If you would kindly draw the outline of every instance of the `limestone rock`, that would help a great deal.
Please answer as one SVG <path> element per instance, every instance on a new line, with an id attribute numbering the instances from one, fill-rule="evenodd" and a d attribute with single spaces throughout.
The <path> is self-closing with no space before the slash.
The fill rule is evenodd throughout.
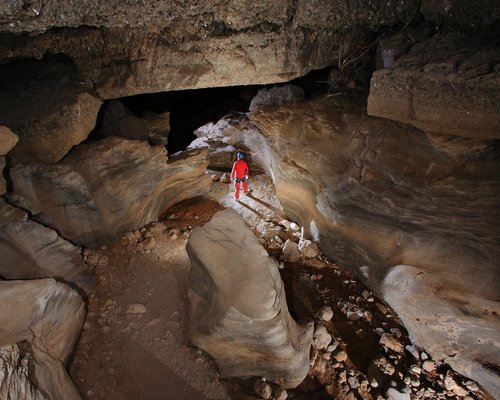
<path id="1" fill-rule="evenodd" d="M 345 266 L 350 266 L 364 282 L 394 308 L 420 346 L 437 350 L 434 360 L 453 355 L 453 369 L 478 381 L 492 392 L 499 392 L 500 379 L 496 378 L 469 355 L 485 356 L 484 365 L 497 365 L 499 360 L 492 360 L 495 345 L 486 331 L 500 332 L 499 322 L 483 311 L 498 309 L 498 302 L 491 300 L 500 298 L 498 261 L 500 257 L 500 216 L 497 211 L 500 194 L 500 164 L 498 160 L 498 148 L 489 141 L 423 133 L 411 127 L 398 125 L 384 119 L 367 117 L 365 111 L 350 103 L 328 97 L 283 106 L 279 110 L 257 109 L 249 115 L 250 124 L 236 134 L 240 142 L 256 154 L 255 158 L 274 179 L 278 198 L 286 213 L 303 227 L 304 235 L 319 243 L 323 253 Z M 401 261 L 418 269 L 398 278 Z M 464 301 L 468 308 L 455 320 L 445 318 L 463 307 Z M 437 325 L 430 315 L 444 315 Z M 397 282 L 410 282 L 409 291 Z M 429 335 L 429 328 L 436 327 L 439 333 Z M 432 275 L 440 278 L 432 283 L 426 280 Z M 394 274 L 385 285 L 384 280 L 392 270 Z M 417 281 L 413 282 L 417 272 L 425 272 Z M 440 312 L 436 314 L 434 304 L 439 304 Z M 426 319 L 418 316 L 430 310 Z M 484 372 L 484 380 L 478 377 Z M 473 315 L 483 316 L 476 320 Z M 426 283 L 419 283 L 425 277 Z"/>
<path id="2" fill-rule="evenodd" d="M 140 2 L 127 0 L 118 4 L 113 2 L 86 2 L 84 10 L 73 1 L 65 0 L 57 3 L 48 2 L 23 8 L 20 2 L 3 2 L 0 6 L 0 32 L 7 32 L 0 48 L 0 58 L 5 62 L 20 59 L 40 59 L 47 54 L 56 54 L 76 66 L 82 77 L 90 83 L 104 100 L 144 93 L 207 87 L 284 82 L 303 75 L 313 69 L 325 68 L 336 60 L 337 54 L 332 44 L 339 42 L 340 32 L 350 25 L 367 25 L 375 31 L 383 25 L 403 24 L 414 12 L 414 0 L 374 0 L 369 3 L 349 1 L 316 2 L 312 8 L 309 3 L 284 0 L 263 3 L 235 0 L 225 3 L 216 0 L 176 2 Z M 33 31 L 37 34 L 26 34 Z"/>
<path id="3" fill-rule="evenodd" d="M 5 399 L 28 400 L 50 400 L 30 381 L 29 368 L 29 355 L 22 352 L 17 344 L 0 347 L 0 398 Z"/>
<path id="4" fill-rule="evenodd" d="M 52 400 L 81 400 L 76 388 L 64 369 L 64 365 L 67 361 L 83 325 L 85 309 L 84 303 L 79 294 L 68 286 L 57 282 L 52 279 L 25 281 L 0 281 L 0 302 L 2 306 L 0 310 L 0 347 L 11 346 L 23 341 L 28 341 L 33 360 L 29 373 L 29 379 L 37 384 L 39 390 Z M 11 347 L 10 358 L 14 361 L 16 348 Z M 17 369 L 18 376 L 24 372 Z M 21 380 L 15 384 L 22 384 Z"/>
<path id="5" fill-rule="evenodd" d="M 143 140 L 147 141 L 152 145 L 167 145 L 169 127 L 169 112 L 160 115 L 153 113 L 148 113 L 142 118 L 137 117 L 131 112 L 119 101 L 113 100 L 106 104 L 103 108 L 103 121 L 100 130 L 104 136 L 110 136 L 115 135 L 137 140 Z"/>
<path id="6" fill-rule="evenodd" d="M 500 115 L 499 111 L 500 97 L 500 70 L 491 68 L 491 61 L 500 58 L 500 49 L 486 45 L 481 42 L 467 40 L 460 34 L 440 34 L 427 41 L 415 45 L 408 55 L 402 57 L 391 68 L 375 72 L 372 79 L 370 93 L 368 100 L 368 114 L 391 119 L 409 124 L 426 131 L 466 137 L 476 137 L 489 139 L 500 138 Z"/>
<path id="7" fill-rule="evenodd" d="M 257 396 L 263 399 L 271 399 L 273 393 L 271 387 L 266 381 L 259 379 L 253 385 L 254 392 Z"/>
<path id="8" fill-rule="evenodd" d="M 19 143 L 9 152 L 9 157 L 14 163 L 23 162 L 37 162 L 50 163 L 57 162 L 67 154 L 73 146 L 85 140 L 95 125 L 98 111 L 102 101 L 79 81 L 73 70 L 64 64 L 55 62 L 47 63 L 42 62 L 34 63 L 26 62 L 4 66 L 0 75 L 0 89 L 2 93 L 0 100 L 0 124 L 6 124 L 19 138 Z"/>
<path id="9" fill-rule="evenodd" d="M 29 279 L 49 277 L 56 277 L 75 284 L 87 293 L 93 288 L 96 282 L 96 277 L 92 268 L 86 265 L 82 260 L 81 249 L 58 236 L 57 232 L 27 218 L 27 214 L 23 211 L 8 204 L 0 197 L 0 254 L 0 275 L 8 279 Z"/>
<path id="10" fill-rule="evenodd" d="M 318 313 L 320 319 L 326 321 L 331 321 L 331 320 L 333 317 L 333 311 L 331 307 L 329 306 L 322 306 Z"/>
<path id="11" fill-rule="evenodd" d="M 210 222 L 193 230 L 187 245 L 187 250 L 192 263 L 189 294 L 190 310 L 190 338 L 193 344 L 210 354 L 217 362 L 222 376 L 261 376 L 286 388 L 295 387 L 305 378 L 309 368 L 309 350 L 311 345 L 313 329 L 312 323 L 304 326 L 296 323 L 289 314 L 283 286 L 276 261 L 269 257 L 256 238 L 238 214 L 230 208 L 216 214 Z"/>
<path id="12" fill-rule="evenodd" d="M 313 341 L 313 347 L 318 350 L 325 349 L 328 347 L 332 340 L 332 336 L 324 326 L 320 325 L 316 331 L 314 332 Z"/>
<path id="13" fill-rule="evenodd" d="M 30 164 L 13 167 L 10 171 L 13 187 L 11 200 L 22 207 L 31 211 L 34 219 L 57 230 L 66 239 L 89 248 L 95 248 L 118 238 L 125 232 L 134 230 L 156 220 L 161 212 L 179 201 L 202 194 L 211 186 L 211 180 L 204 172 L 207 164 L 206 157 L 206 150 L 194 150 L 180 154 L 167 161 L 166 149 L 160 146 L 152 147 L 146 142 L 138 141 L 117 137 L 109 137 L 99 141 L 79 146 L 61 162 L 55 165 Z"/>
<path id="14" fill-rule="evenodd" d="M 298 249 L 298 247 L 296 243 L 289 239 L 287 239 L 287 240 L 284 244 L 282 249 L 283 251 L 282 255 L 282 259 L 287 261 L 294 262 L 299 260 L 300 258 L 300 253 Z"/>
<path id="15" fill-rule="evenodd" d="M 0 195 L 1 195 L 5 194 L 7 190 L 6 183 L 3 173 L 3 171 L 5 167 L 5 157 L 1 156 L 0 157 Z"/>
<path id="16" fill-rule="evenodd" d="M 393 336 L 389 334 L 385 333 L 383 333 L 379 341 L 380 344 L 385 346 L 393 351 L 397 353 L 402 353 L 404 349 L 403 345 Z"/>
<path id="17" fill-rule="evenodd" d="M 305 96 L 304 90 L 298 86 L 290 84 L 282 86 L 276 86 L 269 88 L 260 89 L 255 97 L 251 101 L 249 109 L 251 111 L 259 106 L 268 105 L 281 106 L 281 105 L 293 102 L 298 102 L 303 100 Z"/>
<path id="18" fill-rule="evenodd" d="M 10 129 L 5 126 L 0 126 L 0 156 L 5 156 L 17 143 L 19 139 L 17 135 L 13 133 Z"/>
<path id="19" fill-rule="evenodd" d="M 387 391 L 387 400 L 410 400 L 410 392 L 408 391 L 398 391 L 397 389 L 393 388 L 389 388 Z"/>
<path id="20" fill-rule="evenodd" d="M 317 244 L 307 239 L 301 238 L 298 244 L 298 250 L 307 258 L 313 258 L 319 255 L 319 250 Z"/>

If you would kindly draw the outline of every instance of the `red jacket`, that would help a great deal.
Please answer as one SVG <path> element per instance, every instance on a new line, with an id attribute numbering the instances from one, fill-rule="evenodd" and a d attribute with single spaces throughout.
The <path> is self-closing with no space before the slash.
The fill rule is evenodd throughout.
<path id="1" fill-rule="evenodd" d="M 231 179 L 236 178 L 242 179 L 249 175 L 249 170 L 247 162 L 243 160 L 239 160 L 234 163 L 233 168 L 231 174 Z"/>

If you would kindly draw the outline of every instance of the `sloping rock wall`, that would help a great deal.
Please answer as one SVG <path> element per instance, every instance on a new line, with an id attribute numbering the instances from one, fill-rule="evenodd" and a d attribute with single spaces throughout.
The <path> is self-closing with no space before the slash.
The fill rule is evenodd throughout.
<path id="1" fill-rule="evenodd" d="M 84 263 L 81 253 L 81 249 L 59 237 L 55 231 L 27 218 L 27 213 L 6 203 L 1 197 L 0 200 L 0 260 L 0 276 L 9 279 L 30 279 L 50 277 L 61 279 L 76 285 L 88 294 L 95 283 L 96 279 L 92 268 Z"/>
<path id="2" fill-rule="evenodd" d="M 3 66 L 0 75 L 0 125 L 6 125 L 19 137 L 19 141 L 13 150 L 8 154 L 13 163 L 22 162 L 33 162 L 54 163 L 63 158 L 73 146 L 85 140 L 95 126 L 97 114 L 102 101 L 90 88 L 76 76 L 73 68 L 62 62 L 24 62 Z"/>
<path id="3" fill-rule="evenodd" d="M 55 400 L 81 400 L 76 388 L 65 370 L 64 365 L 67 361 L 83 325 L 85 309 L 83 301 L 76 291 L 65 285 L 50 279 L 29 281 L 0 281 L 0 302 L 2 306 L 0 310 L 0 347 L 12 346 L 19 342 L 28 341 L 33 359 L 29 374 L 30 378 L 47 398 Z M 15 364 L 15 347 L 12 347 L 8 358 Z M 17 367 L 9 362 L 11 368 Z M 18 381 L 14 386 L 23 383 Z"/>
<path id="4" fill-rule="evenodd" d="M 160 212 L 179 201 L 202 194 L 210 187 L 211 180 L 204 172 L 207 165 L 206 150 L 195 150 L 184 153 L 167 161 L 166 149 L 160 146 L 152 147 L 146 142 L 116 137 L 109 137 L 100 141 L 78 146 L 63 161 L 53 165 L 32 164 L 20 165 L 11 168 L 10 173 L 13 187 L 9 197 L 14 203 L 32 213 L 32 218 L 56 230 L 66 239 L 74 243 L 88 247 L 95 248 L 116 239 L 125 231 L 131 231 L 157 219 Z"/>
<path id="5" fill-rule="evenodd" d="M 279 273 L 277 261 L 270 257 L 247 226 L 241 216 L 229 208 L 216 214 L 210 222 L 193 230 L 188 241 L 187 250 L 192 264 L 189 291 L 190 313 L 190 338 L 193 344 L 207 352 L 216 360 L 222 376 L 261 376 L 287 387 L 297 387 L 306 376 L 309 369 L 309 352 L 312 341 L 313 325 L 298 325 L 289 314 L 282 280 Z"/>
<path id="6" fill-rule="evenodd" d="M 115 98 L 137 94 L 182 89 L 281 82 L 303 75 L 313 69 L 323 68 L 333 63 L 336 57 L 335 46 L 340 32 L 352 26 L 364 25 L 376 31 L 383 24 L 392 25 L 406 22 L 415 12 L 415 3 L 410 0 L 371 0 L 366 2 L 285 0 L 263 3 L 235 0 L 222 3 L 217 1 L 159 2 L 138 3 L 134 1 L 87 3 L 83 12 L 81 2 L 70 0 L 56 3 L 48 2 L 23 8 L 20 4 L 1 4 L 0 9 L 0 32 L 7 32 L 0 37 L 0 58 L 7 62 L 28 58 L 40 59 L 47 54 L 64 54 L 73 62 L 84 79 L 105 99 Z M 14 35 L 9 33 L 33 32 L 29 35 Z"/>
<path id="7" fill-rule="evenodd" d="M 465 35 L 458 33 L 439 34 L 414 46 L 410 52 L 396 61 L 391 68 L 377 71 L 373 74 L 368 102 L 368 111 L 370 115 L 382 117 L 410 124 L 422 130 L 432 132 L 468 137 L 475 137 L 489 139 L 500 138 L 500 63 L 500 47 L 485 43 L 478 39 L 468 39 Z"/>
<path id="8" fill-rule="evenodd" d="M 487 334 L 483 326 L 494 326 L 500 331 L 499 321 L 490 319 L 498 307 L 499 289 L 499 272 L 497 262 L 500 257 L 500 217 L 498 205 L 500 190 L 498 150 L 492 142 L 426 133 L 385 120 L 366 116 L 363 104 L 332 97 L 328 97 L 280 107 L 262 107 L 249 114 L 250 124 L 218 124 L 221 130 L 212 129 L 211 140 L 251 148 L 254 161 L 259 161 L 274 180 L 278 197 L 286 212 L 303 226 L 306 235 L 318 241 L 324 253 L 344 266 L 350 266 L 378 293 L 383 295 L 405 320 L 422 309 L 413 301 L 398 306 L 398 294 L 387 295 L 385 279 L 396 265 L 410 265 L 439 279 L 440 285 L 428 295 L 427 302 L 447 305 L 451 314 L 469 330 L 465 338 L 476 337 L 481 343 L 463 340 L 451 330 L 455 324 L 444 319 L 427 324 L 415 320 L 408 324 L 417 343 L 436 349 L 444 340 L 451 344 L 434 357 L 452 360 L 458 371 L 475 379 L 494 393 L 488 365 L 479 366 L 477 360 L 472 363 L 468 354 L 494 354 L 499 344 Z"/>

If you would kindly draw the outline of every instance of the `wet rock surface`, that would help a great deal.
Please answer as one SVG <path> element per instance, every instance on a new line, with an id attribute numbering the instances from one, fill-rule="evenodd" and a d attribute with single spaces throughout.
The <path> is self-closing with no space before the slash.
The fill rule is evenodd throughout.
<path id="1" fill-rule="evenodd" d="M 118 238 L 124 232 L 138 228 L 149 222 L 156 220 L 162 211 L 181 200 L 201 194 L 209 188 L 211 181 L 204 173 L 206 165 L 206 150 L 195 150 L 183 153 L 168 160 L 165 148 L 160 146 L 152 147 L 146 142 L 132 140 L 116 137 L 110 137 L 99 141 L 79 146 L 61 162 L 50 166 L 38 164 L 19 165 L 12 168 L 9 173 L 13 183 L 13 189 L 9 197 L 13 202 L 33 213 L 34 219 L 57 230 L 65 238 L 77 244 L 92 248 L 98 247 Z"/>
<path id="2" fill-rule="evenodd" d="M 279 273 L 277 260 L 271 259 L 241 218 L 234 210 L 226 210 L 215 215 L 209 223 L 193 231 L 186 247 L 192 263 L 189 295 L 190 303 L 190 339 L 193 344 L 210 354 L 217 362 L 222 376 L 262 376 L 285 387 L 297 387 L 305 377 L 309 368 L 309 350 L 312 338 L 312 326 L 297 324 L 289 314 L 282 282 Z M 269 392 L 268 399 L 271 395 L 271 387 L 261 392 Z"/>

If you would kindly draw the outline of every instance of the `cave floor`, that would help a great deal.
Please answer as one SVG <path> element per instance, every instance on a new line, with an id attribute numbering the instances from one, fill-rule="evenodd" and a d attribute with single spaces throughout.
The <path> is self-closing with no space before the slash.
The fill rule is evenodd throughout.
<path id="1" fill-rule="evenodd" d="M 155 224 L 124 236 L 119 242 L 92 252 L 99 261 L 96 267 L 99 282 L 88 300 L 88 314 L 84 329 L 71 361 L 69 372 L 85 400 L 140 400 L 251 399 L 253 380 L 219 379 L 216 365 L 207 354 L 189 345 L 187 336 L 188 310 L 187 295 L 190 263 L 185 248 L 191 228 L 209 221 L 213 214 L 225 207 L 237 209 L 259 238 L 280 229 L 277 224 L 282 218 L 270 178 L 260 174 L 249 181 L 253 197 L 245 196 L 237 204 L 230 186 L 216 181 L 207 197 L 186 201 L 169 209 L 161 219 L 161 225 Z M 421 362 L 407 351 L 399 355 L 379 344 L 381 332 L 391 333 L 403 346 L 410 344 L 406 331 L 393 312 L 370 292 L 346 270 L 321 256 L 313 259 L 304 259 L 299 263 L 286 263 L 281 273 L 285 284 L 290 311 L 297 320 L 316 317 L 323 304 L 331 306 L 334 316 L 331 322 L 323 322 L 339 344 L 334 353 L 312 352 L 314 364 L 308 377 L 297 389 L 288 391 L 290 399 L 375 399 L 382 394 L 381 388 L 368 385 L 367 371 L 371 360 L 383 354 L 396 368 L 400 377 L 413 375 L 407 371 Z M 451 398 L 442 386 L 442 378 L 450 368 L 441 365 L 436 372 L 418 375 L 420 395 L 411 398 Z M 280 247 L 271 234 L 265 245 L 270 255 L 279 256 Z M 353 320 L 346 313 L 357 309 L 364 311 L 363 317 Z M 470 399 L 488 399 L 480 390 L 470 395 Z M 427 388 L 437 397 L 424 397 Z M 294 235 L 281 229 L 281 236 Z"/>

